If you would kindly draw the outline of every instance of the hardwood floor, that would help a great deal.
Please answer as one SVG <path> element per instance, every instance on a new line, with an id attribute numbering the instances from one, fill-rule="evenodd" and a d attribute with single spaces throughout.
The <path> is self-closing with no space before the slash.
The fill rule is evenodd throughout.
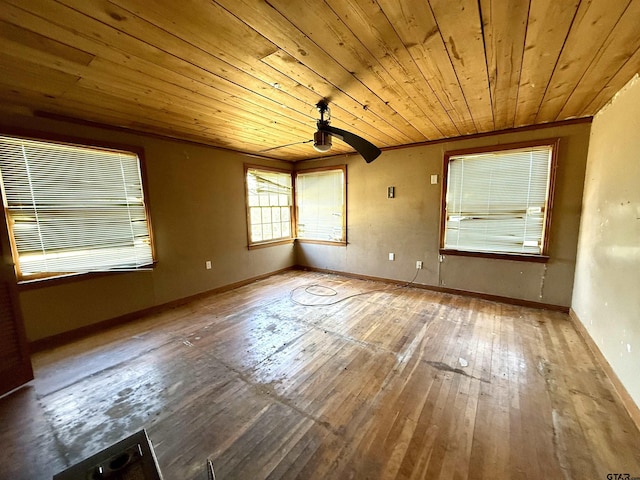
<path id="1" fill-rule="evenodd" d="M 36 378 L 28 387 L 0 400 L 0 479 L 44 479 L 140 429 L 146 427 L 166 480 L 206 479 L 205 460 L 211 457 L 218 479 L 545 479 L 606 479 L 609 473 L 627 473 L 640 478 L 640 434 L 587 348 L 564 314 L 409 288 L 307 272 L 286 272 L 226 293 L 217 294 L 34 356 Z M 373 291 L 327 306 L 308 306 L 304 303 L 331 303 L 363 291 Z"/>

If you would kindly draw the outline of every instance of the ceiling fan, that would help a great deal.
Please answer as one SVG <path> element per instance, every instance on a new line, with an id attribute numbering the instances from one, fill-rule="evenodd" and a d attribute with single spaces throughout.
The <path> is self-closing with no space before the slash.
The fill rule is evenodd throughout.
<path id="1" fill-rule="evenodd" d="M 373 144 L 359 136 L 347 131 L 334 127 L 330 126 L 330 110 L 326 101 L 324 99 L 315 104 L 320 116 L 317 122 L 317 130 L 314 134 L 313 140 L 308 140 L 262 150 L 264 152 L 297 144 L 313 142 L 314 149 L 319 152 L 325 152 L 330 150 L 332 145 L 332 141 L 331 137 L 335 137 L 345 142 L 353 148 L 364 158 L 367 163 L 371 163 L 374 160 L 381 154 L 381 150 Z"/>
<path id="2" fill-rule="evenodd" d="M 314 135 L 314 149 L 320 152 L 325 152 L 329 150 L 332 144 L 331 139 L 332 136 L 338 138 L 351 146 L 364 158 L 367 163 L 371 163 L 374 160 L 381 154 L 381 150 L 370 142 L 352 133 L 329 125 L 330 121 L 330 111 L 328 105 L 324 99 L 315 104 L 320 114 L 320 118 L 317 122 L 317 130 Z"/>

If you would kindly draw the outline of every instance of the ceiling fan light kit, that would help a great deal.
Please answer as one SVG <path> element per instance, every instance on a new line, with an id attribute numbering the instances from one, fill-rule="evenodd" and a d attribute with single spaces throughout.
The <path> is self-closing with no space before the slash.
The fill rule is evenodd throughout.
<path id="1" fill-rule="evenodd" d="M 330 150 L 332 146 L 331 134 L 321 130 L 319 130 L 314 133 L 314 149 L 319 152 L 326 152 Z"/>

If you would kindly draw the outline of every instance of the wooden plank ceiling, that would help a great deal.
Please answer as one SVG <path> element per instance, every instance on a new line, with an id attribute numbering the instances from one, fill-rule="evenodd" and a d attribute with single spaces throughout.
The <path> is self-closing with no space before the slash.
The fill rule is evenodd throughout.
<path id="1" fill-rule="evenodd" d="M 178 1 L 122 0 L 4 0 L 0 4 L 0 99 L 4 109 L 49 113 L 211 144 L 235 150 L 295 161 L 319 156 L 308 142 L 313 136 L 317 114 L 314 106 L 322 97 L 330 101 L 333 126 L 352 131 L 382 148 L 593 115 L 640 69 L 640 0 L 186 0 Z M 337 139 L 328 155 L 353 151 Z"/>

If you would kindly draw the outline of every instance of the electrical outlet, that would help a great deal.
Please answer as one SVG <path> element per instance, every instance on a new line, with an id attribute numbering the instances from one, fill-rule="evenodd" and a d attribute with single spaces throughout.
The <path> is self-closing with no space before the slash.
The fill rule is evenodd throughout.
<path id="1" fill-rule="evenodd" d="M 388 198 L 390 199 L 395 198 L 395 187 L 393 186 L 389 186 L 388 189 Z"/>
<path id="2" fill-rule="evenodd" d="M 388 257 L 389 261 L 394 261 L 395 259 L 395 253 L 389 253 Z"/>
<path id="3" fill-rule="evenodd" d="M 416 261 L 416 269 L 422 269 L 423 267 L 423 261 L 418 261 L 420 260 Z"/>
<path id="4" fill-rule="evenodd" d="M 212 262 L 209 260 L 208 259 L 205 263 L 205 267 L 208 271 L 209 270 L 212 268 Z"/>

